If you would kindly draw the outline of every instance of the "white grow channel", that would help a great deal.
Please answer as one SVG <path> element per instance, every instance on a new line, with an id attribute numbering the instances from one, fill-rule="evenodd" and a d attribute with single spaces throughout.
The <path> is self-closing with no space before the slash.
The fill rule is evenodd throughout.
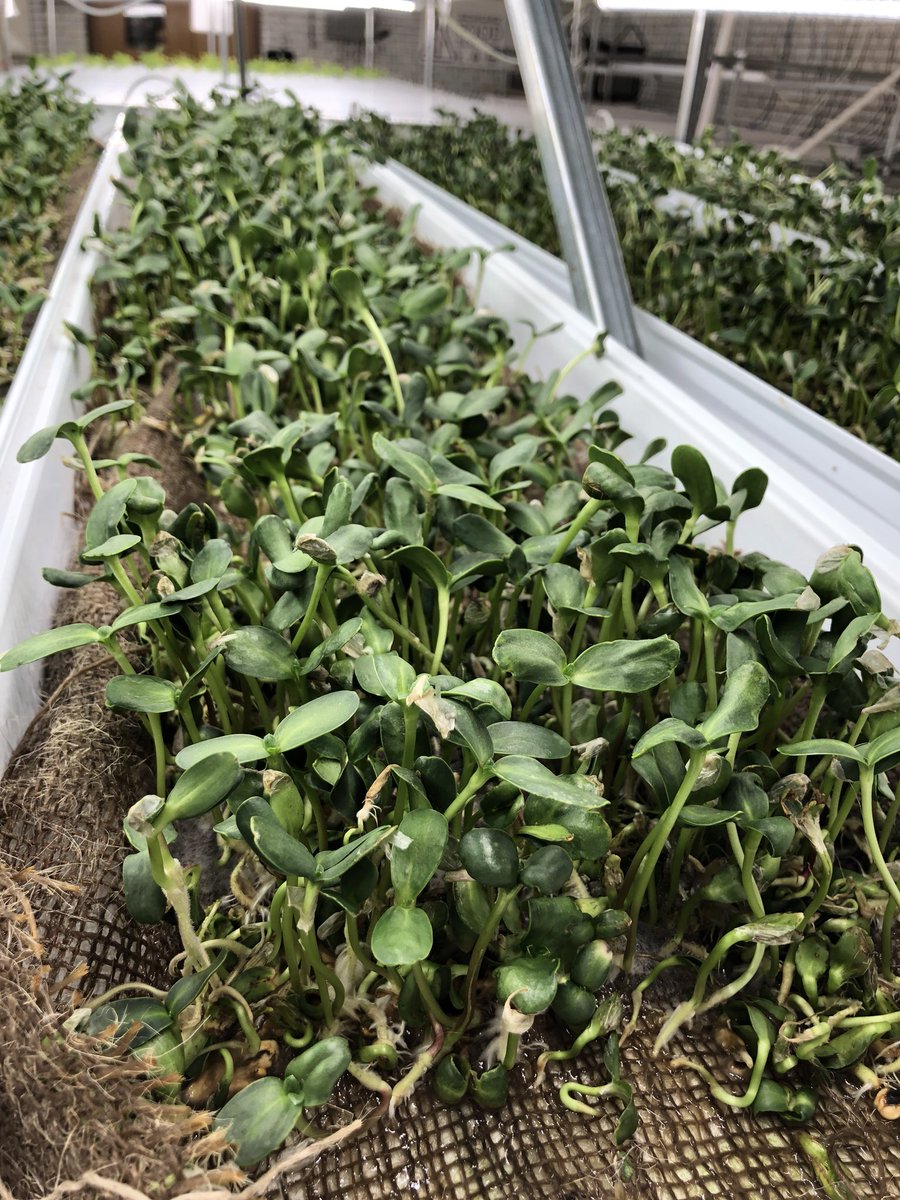
<path id="1" fill-rule="evenodd" d="M 654 438 L 665 437 L 669 449 L 653 461 L 664 462 L 675 445 L 689 441 L 705 454 L 714 473 L 728 487 L 743 470 L 757 465 L 770 477 L 763 506 L 740 517 L 738 538 L 743 548 L 760 550 L 809 574 L 821 553 L 839 544 L 859 545 L 879 585 L 888 617 L 900 612 L 900 465 L 664 323 L 637 309 L 638 327 L 646 358 L 642 359 L 609 337 L 602 360 L 582 362 L 567 378 L 566 388 L 585 397 L 607 380 L 618 381 L 624 392 L 613 404 L 624 429 L 634 435 L 625 452 L 637 458 Z M 597 333 L 591 322 L 574 308 L 565 265 L 397 163 L 370 166 L 365 177 L 386 203 L 407 212 L 417 207 L 416 230 L 423 240 L 439 246 L 470 245 L 490 251 L 511 243 L 517 248 L 513 253 L 494 253 L 487 259 L 479 301 L 508 320 L 515 340 L 524 346 L 535 329 L 562 326 L 537 340 L 525 366 L 543 375 L 573 359 Z M 471 261 L 466 280 L 474 285 L 478 263 Z"/>
<path id="2" fill-rule="evenodd" d="M 0 414 L 0 478 L 4 490 L 0 513 L 0 650 L 50 627 L 60 592 L 42 580 L 42 567 L 67 567 L 72 553 L 74 534 L 73 510 L 74 472 L 64 464 L 65 442 L 58 441 L 47 456 L 34 463 L 20 464 L 16 459 L 17 450 L 36 430 L 65 421 L 75 414 L 71 393 L 88 380 L 88 356 L 66 331 L 64 321 L 89 330 L 93 326 L 89 282 L 100 261 L 95 253 L 81 249 L 83 240 L 92 231 L 95 212 L 105 223 L 117 198 L 113 182 L 124 143 L 118 130 L 108 143 L 85 195 Z M 0 675 L 0 768 L 1 772 L 40 704 L 41 662 Z"/>
<path id="3" fill-rule="evenodd" d="M 67 565 L 74 548 L 75 526 L 72 520 L 73 472 L 64 465 L 65 443 L 58 442 L 46 458 L 24 466 L 16 462 L 16 449 L 37 429 L 65 420 L 73 411 L 70 393 L 87 380 L 88 362 L 65 331 L 63 321 L 91 328 L 90 279 L 98 264 L 96 254 L 81 249 L 81 241 L 92 229 L 94 213 L 107 225 L 116 207 L 115 173 L 125 142 L 116 127 L 80 211 L 0 419 L 0 473 L 6 492 L 0 512 L 0 633 L 3 649 L 50 626 L 60 593 L 42 580 L 41 567 Z M 763 506 L 741 518 L 740 541 L 808 572 L 821 552 L 842 541 L 861 545 L 880 585 L 887 614 L 900 611 L 900 561 L 896 540 L 882 545 L 860 513 L 849 514 L 833 486 L 810 487 L 784 461 L 791 448 L 782 444 L 771 454 L 736 430 L 730 410 L 718 416 L 676 381 L 681 370 L 691 375 L 691 355 L 710 353 L 658 321 L 658 344 L 669 347 L 660 371 L 608 338 L 604 358 L 582 362 L 567 378 L 567 389 L 585 398 L 607 380 L 616 380 L 624 391 L 615 403 L 624 427 L 634 435 L 628 449 L 637 457 L 654 438 L 665 437 L 670 448 L 686 440 L 698 446 L 727 487 L 746 467 L 759 466 L 769 474 L 770 486 Z M 484 271 L 479 301 L 508 321 L 518 345 L 530 340 L 532 328 L 562 327 L 535 342 L 526 364 L 530 371 L 544 376 L 571 360 L 594 340 L 597 330 L 573 308 L 562 265 L 536 249 L 534 253 L 492 254 Z M 384 203 L 407 211 L 417 206 L 417 232 L 434 245 L 491 248 L 517 239 L 491 221 L 503 235 L 499 244 L 479 215 L 406 170 L 390 165 L 369 168 L 366 181 L 377 187 Z M 40 704 L 40 664 L 0 676 L 0 770 Z M 474 254 L 465 275 L 474 286 L 479 265 Z M 641 332 L 646 344 L 649 317 L 642 315 Z"/>
<path id="4" fill-rule="evenodd" d="M 639 307 L 634 312 L 645 361 L 665 379 L 702 406 L 711 417 L 727 424 L 729 440 L 736 436 L 752 446 L 757 459 L 768 458 L 839 513 L 842 520 L 866 531 L 862 545 L 870 562 L 885 551 L 891 557 L 900 556 L 900 464 L 728 359 Z M 398 204 L 428 203 L 429 211 L 441 210 L 468 229 L 470 242 L 488 251 L 513 246 L 516 263 L 545 288 L 547 311 L 560 302 L 568 310 L 575 307 L 570 275 L 564 262 L 404 166 L 394 162 L 372 171 L 372 181 L 398 192 Z"/>

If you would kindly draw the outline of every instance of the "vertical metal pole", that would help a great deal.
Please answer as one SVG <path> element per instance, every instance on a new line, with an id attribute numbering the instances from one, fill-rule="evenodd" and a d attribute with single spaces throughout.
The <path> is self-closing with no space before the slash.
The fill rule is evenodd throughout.
<path id="1" fill-rule="evenodd" d="M 592 8 L 590 21 L 591 25 L 590 30 L 589 63 L 591 67 L 596 67 L 600 36 L 600 14 Z M 583 94 L 588 102 L 593 101 L 595 97 L 595 85 L 596 75 L 592 72 L 586 73 Z M 604 88 L 606 78 L 604 76 Z"/>
<path id="2" fill-rule="evenodd" d="M 606 55 L 606 69 L 603 75 L 602 90 L 602 99 L 604 104 L 611 102 L 615 75 L 614 69 L 616 61 L 620 38 L 616 13 L 606 14 L 599 12 L 601 22 L 606 17 L 614 22 L 614 26 L 610 30 L 608 22 L 605 31 L 607 35 L 606 42 L 607 46 Z"/>
<path id="3" fill-rule="evenodd" d="M 581 32 L 583 16 L 582 7 L 583 0 L 574 0 L 570 29 L 570 55 L 579 95 L 583 95 L 583 87 L 581 67 L 583 58 Z"/>
<path id="4" fill-rule="evenodd" d="M 579 98 L 557 7 L 546 0 L 506 0 L 507 13 L 561 242 L 570 271 L 576 303 L 584 314 L 631 350 L 641 353 L 634 317 L 633 304 L 616 231 Z"/>
<path id="5" fill-rule="evenodd" d="M 0 69 L 8 72 L 11 68 L 11 59 L 9 25 L 9 14 L 7 8 L 7 0 L 0 0 Z"/>
<path id="6" fill-rule="evenodd" d="M 675 130 L 675 140 L 686 141 L 689 133 L 690 117 L 694 103 L 701 58 L 701 53 L 707 17 L 705 12 L 699 11 L 694 13 Z"/>
<path id="7" fill-rule="evenodd" d="M 701 131 L 714 124 L 720 96 L 723 71 L 720 59 L 731 52 L 734 30 L 737 18 L 735 13 L 725 13 L 721 18 L 715 46 L 715 58 L 710 67 L 702 102 L 697 119 L 697 130 Z"/>
<path id="8" fill-rule="evenodd" d="M 229 12 L 228 5 L 228 0 L 219 0 L 218 9 L 219 20 L 216 38 L 221 65 L 223 82 L 228 83 L 228 33 L 227 28 Z"/>
<path id="9" fill-rule="evenodd" d="M 726 130 L 732 130 L 734 125 L 734 114 L 743 74 L 745 68 L 746 52 L 742 47 L 735 53 L 735 63 L 732 80 L 728 92 L 724 122 Z"/>
<path id="10" fill-rule="evenodd" d="M 582 19 L 582 0 L 574 0 L 570 29 L 570 52 L 573 64 L 577 72 L 580 59 L 580 34 Z"/>
<path id="11" fill-rule="evenodd" d="M 894 109 L 887 133 L 885 149 L 885 165 L 890 166 L 896 152 L 898 136 L 900 133 L 900 93 L 896 93 Z"/>
<path id="12" fill-rule="evenodd" d="M 425 47 L 423 81 L 424 87 L 429 90 L 433 90 L 436 31 L 436 0 L 427 0 L 425 11 Z"/>
<path id="13" fill-rule="evenodd" d="M 375 13 L 374 9 L 368 8 L 365 14 L 365 54 L 364 65 L 367 70 L 372 70 L 374 67 L 374 31 Z"/>
<path id="14" fill-rule="evenodd" d="M 239 81 L 240 95 L 245 98 L 249 91 L 247 79 L 247 56 L 245 18 L 244 5 L 243 0 L 233 0 L 233 16 L 234 42 L 239 74 Z"/>
<path id="15" fill-rule="evenodd" d="M 693 96 L 689 115 L 686 141 L 693 141 L 699 131 L 699 118 L 704 92 L 703 82 L 711 62 L 713 45 L 713 22 L 707 22 L 701 44 L 699 59 L 698 77 Z"/>
<path id="16" fill-rule="evenodd" d="M 55 58 L 58 54 L 55 0 L 47 0 L 47 18 L 48 52 L 50 57 Z"/>

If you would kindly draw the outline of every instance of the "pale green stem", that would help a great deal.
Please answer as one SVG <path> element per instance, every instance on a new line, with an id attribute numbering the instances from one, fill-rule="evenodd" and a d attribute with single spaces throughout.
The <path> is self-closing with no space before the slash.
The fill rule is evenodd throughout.
<path id="1" fill-rule="evenodd" d="M 877 836 L 874 823 L 873 790 L 875 772 L 873 767 L 860 765 L 860 799 L 864 830 L 870 854 L 874 864 L 889 894 L 896 904 L 900 908 L 900 889 L 893 877 L 883 855 Z"/>
<path id="2" fill-rule="evenodd" d="M 560 562 L 567 552 L 572 542 L 579 533 L 586 527 L 602 506 L 602 502 L 598 500 L 590 500 L 583 507 L 564 535 L 559 545 L 551 557 L 550 564 Z"/>
<path id="3" fill-rule="evenodd" d="M 405 406 L 401 385 L 392 354 L 379 326 L 372 313 L 365 307 L 361 307 L 358 312 L 372 336 L 384 360 L 397 405 L 398 415 L 403 418 Z"/>
<path id="4" fill-rule="evenodd" d="M 445 816 L 448 822 L 461 812 L 478 791 L 491 776 L 490 770 L 486 768 L 481 768 L 474 773 L 468 784 L 445 811 Z"/>
<path id="5" fill-rule="evenodd" d="M 757 1050 L 746 1092 L 740 1096 L 736 1096 L 724 1089 L 705 1066 L 685 1058 L 674 1058 L 670 1064 L 671 1068 L 691 1069 L 700 1075 L 708 1085 L 713 1096 L 730 1107 L 738 1109 L 749 1108 L 756 1098 L 772 1045 L 768 1040 L 760 1039 L 757 1046 Z"/>
<path id="6" fill-rule="evenodd" d="M 316 615 L 325 586 L 333 567 L 329 564 L 321 564 L 317 567 L 312 594 L 308 607 L 300 625 L 291 643 L 292 647 L 295 651 L 299 649 Z"/>
<path id="7" fill-rule="evenodd" d="M 691 752 L 684 779 L 672 803 L 662 816 L 656 827 L 646 838 L 636 857 L 639 866 L 630 889 L 631 893 L 630 913 L 632 924 L 629 930 L 625 959 L 625 970 L 630 971 L 636 943 L 638 917 L 651 877 L 668 839 L 688 798 L 700 774 L 706 754 L 705 747 Z"/>

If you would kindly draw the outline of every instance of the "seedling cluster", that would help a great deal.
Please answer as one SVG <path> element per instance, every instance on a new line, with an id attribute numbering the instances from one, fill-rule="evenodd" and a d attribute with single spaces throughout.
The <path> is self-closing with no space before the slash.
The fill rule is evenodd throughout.
<path id="1" fill-rule="evenodd" d="M 89 133 L 93 107 L 81 99 L 62 77 L 42 77 L 34 74 L 4 83 L 0 90 L 0 404 L 11 382 L 26 341 L 30 325 L 44 298 L 45 272 L 61 248 L 58 226 L 60 218 L 59 205 L 64 195 L 69 174 L 83 156 Z"/>
<path id="2" fill-rule="evenodd" d="M 180 936 L 179 977 L 165 990 L 144 981 L 83 1002 L 74 1023 L 105 1040 L 128 1035 L 164 1094 L 213 1108 L 249 1168 L 297 1132 L 313 1140 L 336 1122 L 328 1103 L 344 1075 L 376 1097 L 374 1116 L 398 1108 L 426 1078 L 444 1101 L 503 1106 L 515 1064 L 526 1060 L 538 1079 L 603 1038 L 603 1075 L 593 1084 L 562 1082 L 560 1100 L 580 1114 L 615 1105 L 619 1143 L 633 1134 L 637 1110 L 618 1055 L 654 979 L 678 967 L 695 981 L 658 1035 L 658 1053 L 699 1014 L 715 1011 L 745 1041 L 753 1069 L 737 1093 L 689 1058 L 723 1104 L 805 1120 L 830 1076 L 850 1071 L 879 1096 L 894 1083 L 900 1014 L 890 940 L 899 902 L 900 686 L 878 642 L 894 631 L 858 548 L 841 546 L 822 558 L 810 578 L 762 553 L 740 553 L 736 522 L 764 499 L 766 476 L 752 469 L 723 485 L 696 449 L 678 445 L 662 465 L 620 457 L 627 438 L 609 406 L 616 389 L 570 395 L 565 365 L 542 381 L 528 376 L 503 321 L 479 309 L 457 278 L 468 251 L 426 250 L 355 181 L 353 139 L 296 107 L 221 99 L 210 112 L 181 95 L 176 106 L 128 120 L 120 190 L 130 214 L 122 229 L 96 233 L 106 258 L 96 277 L 97 334 L 75 332 L 93 356 L 92 404 L 84 416 L 38 433 L 19 452 L 24 463 L 67 446 L 93 498 L 78 570 L 45 573 L 59 587 L 114 586 L 122 607 L 109 626 L 63 625 L 4 652 L 2 671 L 90 643 L 104 647 L 119 666 L 105 700 L 143 723 L 156 760 L 155 792 L 122 798 L 125 899 L 137 922 L 173 922 Z M 174 425 L 206 484 L 208 501 L 173 511 L 146 458 L 91 457 L 101 427 L 112 437 L 171 376 L 178 379 Z M 201 863 L 181 853 L 186 826 L 212 849 Z M 547 1013 L 563 1028 L 535 1061 Z"/>
<path id="3" fill-rule="evenodd" d="M 897 458 L 900 454 L 900 274 L 900 202 L 885 193 L 871 161 L 858 180 L 834 164 L 816 180 L 797 175 L 795 166 L 773 151 L 762 152 L 738 142 L 719 150 L 708 140 L 688 154 L 669 140 L 638 130 L 628 133 L 615 130 L 597 137 L 596 143 L 635 301 L 647 310 L 708 345 L 806 405 Z M 482 114 L 468 121 L 445 111 L 440 126 L 401 130 L 371 113 L 356 125 L 361 138 L 553 253 L 561 252 L 534 137 L 511 131 L 497 119 Z M 708 204 L 707 212 L 670 200 L 672 190 L 689 193 Z"/>

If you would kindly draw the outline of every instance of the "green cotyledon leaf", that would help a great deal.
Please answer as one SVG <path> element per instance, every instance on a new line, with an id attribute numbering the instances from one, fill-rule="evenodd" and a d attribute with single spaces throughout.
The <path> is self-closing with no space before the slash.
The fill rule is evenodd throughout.
<path id="1" fill-rule="evenodd" d="M 302 1114 L 301 1099 L 287 1092 L 282 1080 L 271 1076 L 254 1081 L 234 1095 L 216 1114 L 211 1128 L 223 1131 L 226 1137 L 237 1146 L 236 1161 L 242 1167 L 252 1166 L 266 1157 L 281 1146 Z"/>
<path id="2" fill-rule="evenodd" d="M 464 833 L 459 843 L 459 855 L 466 870 L 473 879 L 484 886 L 507 888 L 515 886 L 520 869 L 515 840 L 503 830 L 481 827 L 476 827 Z"/>
<path id="3" fill-rule="evenodd" d="M 681 653 L 678 644 L 666 635 L 645 641 L 623 640 L 598 643 L 582 652 L 575 661 L 568 666 L 565 673 L 569 682 L 577 686 L 602 691 L 636 694 L 657 686 L 669 678 L 677 666 Z"/>
<path id="4" fill-rule="evenodd" d="M 568 681 L 566 670 L 566 657 L 564 651 L 554 639 L 542 632 L 511 629 L 501 632 L 494 645 L 492 655 L 497 665 L 521 681 L 556 687 L 564 686 Z"/>
<path id="5" fill-rule="evenodd" d="M 448 821 L 442 814 L 430 809 L 416 809 L 405 815 L 395 833 L 391 853 L 391 877 L 396 903 L 410 907 L 430 881 L 440 863 L 449 834 Z"/>
<path id="6" fill-rule="evenodd" d="M 494 764 L 493 771 L 500 778 L 528 794 L 553 799 L 570 806 L 588 809 L 599 809 L 608 803 L 595 783 L 582 775 L 559 775 L 530 757 L 511 755 L 501 759 Z"/>
<path id="7" fill-rule="evenodd" d="M 770 679 L 764 667 L 759 663 L 750 661 L 740 665 L 727 677 L 723 693 L 715 710 L 698 728 L 710 745 L 737 732 L 748 732 L 757 728 L 762 710 L 770 695 Z"/>
<path id="8" fill-rule="evenodd" d="M 410 966 L 427 958 L 431 951 L 434 940 L 433 928 L 426 913 L 420 908 L 404 908 L 394 906 L 383 913 L 372 930 L 370 941 L 371 951 L 376 960 L 386 966 Z"/>

